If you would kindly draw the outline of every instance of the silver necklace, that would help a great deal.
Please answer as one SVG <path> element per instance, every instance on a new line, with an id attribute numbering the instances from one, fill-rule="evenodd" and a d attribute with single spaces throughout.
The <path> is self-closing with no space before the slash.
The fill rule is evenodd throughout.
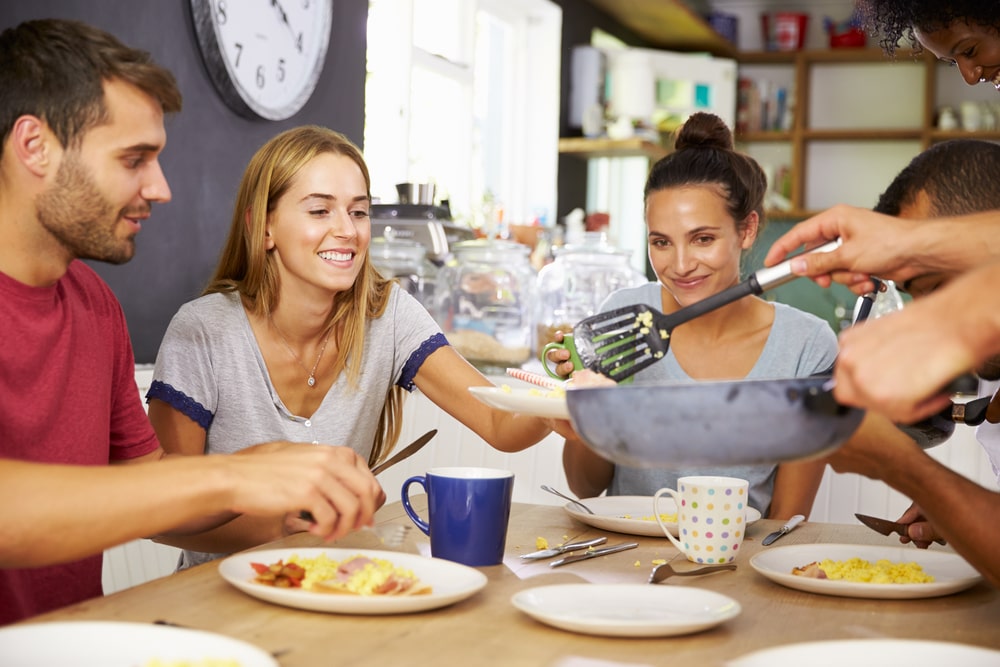
<path id="1" fill-rule="evenodd" d="M 306 367 L 302 362 L 300 358 L 290 345 L 271 317 L 269 315 L 269 322 L 278 335 L 282 343 L 295 360 L 309 375 L 307 381 L 308 387 L 314 387 L 316 383 L 315 374 L 326 348 L 327 344 L 332 333 L 332 326 L 323 342 L 315 362 L 311 370 Z"/>

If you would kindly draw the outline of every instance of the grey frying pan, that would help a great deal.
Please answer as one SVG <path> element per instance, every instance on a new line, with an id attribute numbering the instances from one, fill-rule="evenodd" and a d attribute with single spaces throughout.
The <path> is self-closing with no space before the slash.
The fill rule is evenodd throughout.
<path id="1" fill-rule="evenodd" d="M 791 379 L 722 381 L 649 385 L 624 385 L 567 390 L 567 403 L 574 429 L 591 448 L 613 462 L 629 466 L 673 468 L 697 466 L 773 463 L 819 456 L 831 451 L 848 439 L 858 427 L 865 411 L 838 405 L 825 388 L 829 375 Z"/>

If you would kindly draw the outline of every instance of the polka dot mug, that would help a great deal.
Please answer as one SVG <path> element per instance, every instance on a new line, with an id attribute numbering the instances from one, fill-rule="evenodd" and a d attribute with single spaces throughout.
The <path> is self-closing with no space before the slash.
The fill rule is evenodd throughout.
<path id="1" fill-rule="evenodd" d="M 692 562 L 709 564 L 726 563 L 734 561 L 738 555 L 745 533 L 749 482 L 743 479 L 719 476 L 689 476 L 678 478 L 677 490 L 666 488 L 658 490 L 654 497 L 654 515 L 661 529 L 679 550 Z M 661 513 L 672 513 L 665 508 L 660 510 L 659 501 L 663 495 L 671 495 L 676 505 L 678 536 L 674 536 L 663 523 Z"/>

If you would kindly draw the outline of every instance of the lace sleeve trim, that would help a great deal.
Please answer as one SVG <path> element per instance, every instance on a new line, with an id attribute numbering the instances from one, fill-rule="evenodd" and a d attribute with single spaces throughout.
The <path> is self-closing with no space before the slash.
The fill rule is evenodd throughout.
<path id="1" fill-rule="evenodd" d="M 154 379 L 146 395 L 146 402 L 153 398 L 162 400 L 194 421 L 207 431 L 212 422 L 214 415 L 198 402 L 170 385 Z"/>
<path id="2" fill-rule="evenodd" d="M 403 367 L 400 378 L 396 384 L 408 391 L 413 391 L 415 387 L 414 379 L 421 366 L 429 355 L 441 347 L 449 344 L 444 334 L 439 332 L 433 335 L 422 343 L 411 355 Z"/>

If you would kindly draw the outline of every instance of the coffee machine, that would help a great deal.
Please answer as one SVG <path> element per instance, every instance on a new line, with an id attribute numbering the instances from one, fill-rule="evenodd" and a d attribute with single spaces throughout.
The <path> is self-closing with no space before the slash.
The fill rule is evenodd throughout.
<path id="1" fill-rule="evenodd" d="M 446 201 L 440 205 L 409 203 L 385 204 L 372 204 L 371 209 L 371 226 L 373 238 L 384 238 L 389 241 L 396 240 L 414 241 L 420 243 L 426 250 L 426 257 L 437 266 L 442 266 L 449 257 L 451 248 L 458 242 L 475 238 L 475 233 L 469 228 L 454 223 Z"/>

